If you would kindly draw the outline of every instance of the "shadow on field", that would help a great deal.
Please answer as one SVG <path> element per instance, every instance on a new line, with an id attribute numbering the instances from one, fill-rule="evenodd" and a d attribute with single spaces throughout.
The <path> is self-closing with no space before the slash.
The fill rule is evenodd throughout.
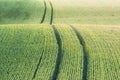
<path id="1" fill-rule="evenodd" d="M 83 63 L 83 69 L 82 80 L 87 80 L 87 76 L 88 66 L 89 61 L 88 63 L 89 53 L 88 51 L 84 40 L 81 34 L 71 25 L 70 26 L 74 31 L 76 33 L 77 37 L 79 40 L 79 41 L 83 48 L 83 60 L 84 58 Z"/>
<path id="2" fill-rule="evenodd" d="M 57 42 L 58 46 L 58 55 L 57 56 L 55 68 L 52 76 L 52 79 L 49 80 L 56 80 L 58 76 L 59 72 L 60 65 L 62 61 L 63 56 L 62 51 L 62 43 L 59 33 L 53 24 L 52 27 L 54 31 Z"/>

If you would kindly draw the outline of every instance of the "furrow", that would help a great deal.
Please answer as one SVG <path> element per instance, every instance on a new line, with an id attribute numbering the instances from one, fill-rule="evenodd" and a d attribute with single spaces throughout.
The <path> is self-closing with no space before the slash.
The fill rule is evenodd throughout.
<path id="1" fill-rule="evenodd" d="M 72 29 L 69 25 L 62 24 L 58 24 L 58 26 L 56 23 L 56 28 L 58 31 L 60 35 L 62 42 L 62 52 L 63 56 L 62 57 L 62 61 L 60 65 L 59 72 L 57 79 L 58 80 L 82 80 L 82 76 L 83 62 L 83 54 L 82 47 L 83 46 L 79 45 L 79 40 L 78 40 L 76 35 Z"/>
<path id="2" fill-rule="evenodd" d="M 53 13 L 54 11 L 53 6 L 51 1 L 49 1 L 51 8 L 51 15 L 50 24 L 52 24 L 53 20 Z"/>
<path id="3" fill-rule="evenodd" d="M 34 72 L 34 74 L 32 78 L 32 80 L 34 80 L 34 78 L 35 78 L 40 65 L 42 58 L 44 51 L 45 50 L 43 50 L 38 62 L 36 68 Z"/>
<path id="4" fill-rule="evenodd" d="M 46 1 L 44 0 L 44 4 L 45 8 L 44 13 L 42 19 L 40 23 L 42 24 L 44 21 L 46 16 L 47 6 L 46 5 Z"/>
<path id="5" fill-rule="evenodd" d="M 79 40 L 79 41 L 83 48 L 83 54 L 84 52 L 83 57 L 84 57 L 83 60 L 84 58 L 83 63 L 83 69 L 82 80 L 87 80 L 87 76 L 88 66 L 88 50 L 87 50 L 85 42 L 83 38 L 79 32 L 71 25 L 70 26 L 74 31 L 76 33 L 77 37 Z"/>
<path id="6" fill-rule="evenodd" d="M 52 76 L 52 80 L 56 80 L 58 76 L 60 65 L 62 61 L 63 54 L 62 53 L 62 43 L 59 33 L 55 27 L 55 25 L 52 25 L 52 27 L 54 31 L 55 36 L 57 41 L 58 47 L 58 55 L 57 56 L 55 68 Z"/>

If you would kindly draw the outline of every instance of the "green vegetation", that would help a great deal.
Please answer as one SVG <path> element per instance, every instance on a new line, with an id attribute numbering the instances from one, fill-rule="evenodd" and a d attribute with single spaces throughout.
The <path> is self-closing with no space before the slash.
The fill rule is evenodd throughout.
<path id="1" fill-rule="evenodd" d="M 120 11 L 119 0 L 114 1 L 110 0 L 109 2 L 104 0 L 95 0 L 91 1 L 87 0 L 68 0 L 70 1 L 64 0 L 0 0 L 0 58 L 0 80 L 120 80 L 120 35 Z M 107 3 L 113 4 L 111 5 Z"/>
<path id="2" fill-rule="evenodd" d="M 48 79 L 52 73 L 54 69 L 57 52 L 57 47 L 54 35 L 51 27 L 47 25 L 2 25 L 4 26 L 0 26 L 0 79 L 3 80 L 30 80 L 32 79 L 34 74 L 35 74 L 36 66 L 38 66 L 38 70 L 36 74 L 35 80 L 39 80 L 38 79 L 42 80 L 45 78 L 48 80 Z M 38 65 L 40 57 L 41 57 L 41 61 L 40 65 Z M 47 45 L 48 44 L 50 45 Z"/>
<path id="3" fill-rule="evenodd" d="M 41 1 L 34 1 L 32 0 L 28 1 L 24 0 L 26 1 L 22 0 L 24 1 L 15 1 L 11 0 L 9 1 L 0 1 L 0 24 L 15 24 L 26 23 L 24 24 L 29 23 L 40 23 L 40 22 L 42 19 L 43 14 L 44 10 L 44 7 L 43 0 Z"/>
<path id="4" fill-rule="evenodd" d="M 64 23 L 71 24 L 75 23 L 80 24 L 104 24 L 119 25 L 120 23 L 120 6 L 95 6 L 90 5 L 86 6 L 83 6 L 81 2 L 81 5 L 78 5 L 77 1 L 71 0 L 68 2 L 67 0 L 66 4 L 62 3 L 65 1 L 62 1 L 58 2 L 57 0 L 53 0 L 52 2 L 53 8 L 53 23 Z M 28 24 L 39 24 L 43 20 L 43 22 L 41 23 L 50 24 L 51 16 L 51 9 L 50 4 L 48 0 L 45 0 L 46 5 L 45 7 L 44 0 L 26 0 L 28 1 L 20 0 L 22 1 L 18 0 L 19 1 L 11 0 L 8 1 L 4 0 L 0 0 L 0 24 L 19 24 L 23 23 Z M 46 13 L 45 11 L 46 8 Z M 44 18 L 44 20 L 42 19 Z M 44 17 L 43 16 L 44 14 Z"/>
<path id="5" fill-rule="evenodd" d="M 62 23 L 73 24 L 77 23 L 78 24 L 109 24 L 114 25 L 112 24 L 119 25 L 120 23 L 120 7 L 111 7 L 113 8 L 109 7 L 74 7 L 68 6 L 70 7 L 66 6 L 64 7 L 58 6 L 60 7 L 54 6 L 54 19 L 53 23 Z"/>
<path id="6" fill-rule="evenodd" d="M 55 25 L 58 27 L 56 27 L 58 30 L 61 37 L 62 43 L 62 55 L 63 53 L 62 60 L 60 66 L 60 68 L 58 76 L 58 80 L 81 80 L 82 78 L 83 62 L 83 58 L 82 54 L 83 56 L 82 48 L 75 34 L 69 26 L 70 25 Z"/>
<path id="7" fill-rule="evenodd" d="M 49 26 L 41 26 L 43 27 L 43 31 L 45 32 L 43 32 L 45 35 L 43 39 L 45 39 L 45 43 L 42 45 L 39 46 L 43 46 L 44 52 L 43 50 L 43 54 L 40 65 L 36 74 L 36 76 L 34 80 L 44 80 L 44 79 L 48 80 L 52 78 L 52 75 L 55 67 L 56 61 L 58 50 L 57 42 L 56 41 L 55 36 L 51 27 Z"/>
<path id="8" fill-rule="evenodd" d="M 87 47 L 89 51 L 88 62 L 89 63 L 88 66 L 87 79 L 90 80 L 119 80 L 120 78 L 120 76 L 117 74 L 120 74 L 119 70 L 120 66 L 120 37 L 119 33 L 120 35 L 120 26 L 104 26 L 106 25 L 101 26 L 89 25 L 84 26 L 78 25 L 74 25 L 77 27 L 75 27 L 83 37 L 85 41 Z"/>
<path id="9" fill-rule="evenodd" d="M 114 4 L 113 4 L 115 1 L 108 6 L 104 5 L 101 4 L 105 4 L 105 0 L 100 2 L 99 1 L 95 0 L 93 0 L 93 1 L 97 1 L 98 2 L 94 2 L 92 3 L 94 4 L 90 4 L 93 2 L 91 1 L 87 0 L 71 0 L 67 1 L 63 0 L 59 1 L 57 0 L 53 0 L 54 13 L 54 16 L 53 23 L 58 23 L 63 24 L 63 23 L 67 24 L 65 23 L 70 24 L 107 24 L 116 25 L 120 25 L 120 6 L 116 5 L 118 3 Z M 108 1 L 107 1 L 108 3 L 110 2 Z"/>
<path id="10" fill-rule="evenodd" d="M 58 31 L 58 33 L 60 36 L 62 44 L 62 55 L 57 74 L 58 74 L 57 79 L 58 80 L 75 80 L 79 79 L 82 80 L 85 67 L 85 61 L 84 57 L 85 53 L 84 48 L 87 47 L 86 48 L 89 52 L 87 56 L 87 60 L 88 60 L 86 73 L 87 77 L 88 80 L 100 79 L 105 80 L 109 80 L 120 79 L 119 75 L 120 58 L 119 60 L 120 45 L 119 47 L 120 39 L 119 33 L 120 27 L 118 26 L 112 26 L 103 25 L 99 26 L 95 25 L 80 25 L 75 24 L 73 25 L 80 35 L 81 35 L 85 42 L 85 46 L 80 43 L 82 39 L 78 39 L 77 35 L 76 35 L 74 30 L 69 25 L 61 24 L 56 24 L 55 26 Z M 44 80 L 44 79 L 48 80 L 53 78 L 55 69 L 57 63 L 56 62 L 58 54 L 58 46 L 53 29 L 48 25 L 34 25 L 36 24 L 30 25 L 20 25 L 16 24 L 14 25 L 1 25 L 0 28 L 0 63 L 0 78 L 3 80 L 11 80 L 11 79 L 15 80 L 19 80 L 23 79 L 25 80 L 29 79 L 36 80 Z"/>
<path id="11" fill-rule="evenodd" d="M 51 14 L 51 7 L 48 0 L 47 2 L 46 0 L 46 12 L 45 19 L 44 23 L 46 24 L 50 24 Z"/>

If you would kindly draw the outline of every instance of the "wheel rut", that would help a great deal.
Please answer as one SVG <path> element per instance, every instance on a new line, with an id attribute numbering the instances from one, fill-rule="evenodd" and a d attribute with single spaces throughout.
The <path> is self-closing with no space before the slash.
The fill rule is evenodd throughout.
<path id="1" fill-rule="evenodd" d="M 50 6 L 51 10 L 50 21 L 50 25 L 52 25 L 53 21 L 53 15 L 54 11 L 53 6 L 51 1 L 49 1 Z M 42 19 L 40 23 L 41 25 L 43 23 L 46 17 L 47 8 L 47 4 L 45 3 L 48 3 L 44 0 L 44 7 L 45 5 L 44 13 Z"/>
<path id="2" fill-rule="evenodd" d="M 58 31 L 55 26 L 56 25 L 52 25 L 52 29 L 53 28 L 56 39 L 58 46 L 58 51 L 57 55 L 55 68 L 53 73 L 52 78 L 51 80 L 56 80 L 58 76 L 59 72 L 60 65 L 62 61 L 63 56 L 62 49 L 62 42 Z"/>
<path id="3" fill-rule="evenodd" d="M 82 44 L 83 52 L 83 69 L 82 80 L 87 80 L 87 77 L 88 73 L 87 75 L 88 69 L 88 62 L 89 54 L 87 49 L 86 44 L 81 34 L 76 30 L 74 26 L 70 25 L 71 29 L 72 28 L 76 35 L 80 43 L 81 46 Z"/>
<path id="4" fill-rule="evenodd" d="M 54 11 L 53 6 L 51 1 L 49 1 L 49 3 L 51 7 L 51 15 L 50 24 L 54 23 L 53 22 L 53 13 Z"/>
<path id="5" fill-rule="evenodd" d="M 34 80 L 36 76 L 37 72 L 41 62 L 44 51 L 45 50 L 43 50 L 38 62 L 35 70 L 33 75 L 32 80 Z"/>
<path id="6" fill-rule="evenodd" d="M 47 8 L 46 1 L 44 0 L 44 7 L 45 5 L 44 13 L 42 19 L 40 23 L 42 24 L 44 22 L 46 14 Z"/>

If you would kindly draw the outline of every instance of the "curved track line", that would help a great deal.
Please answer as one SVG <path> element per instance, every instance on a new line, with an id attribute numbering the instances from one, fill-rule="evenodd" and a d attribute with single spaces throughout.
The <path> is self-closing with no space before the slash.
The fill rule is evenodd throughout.
<path id="1" fill-rule="evenodd" d="M 36 76 L 38 69 L 40 65 L 41 61 L 44 51 L 45 50 L 43 50 L 38 62 L 35 70 L 33 75 L 32 80 L 34 80 L 34 79 Z"/>
<path id="2" fill-rule="evenodd" d="M 54 31 L 55 36 L 57 41 L 58 47 L 58 55 L 57 56 L 55 68 L 53 73 L 52 78 L 51 80 L 56 80 L 58 76 L 59 72 L 60 65 L 62 61 L 63 54 L 62 53 L 62 42 L 58 31 L 55 27 L 55 25 L 52 25 L 52 27 Z"/>
<path id="3" fill-rule="evenodd" d="M 42 24 L 44 22 L 46 14 L 47 8 L 46 1 L 44 0 L 44 4 L 45 8 L 44 13 L 42 19 L 40 23 Z"/>
<path id="4" fill-rule="evenodd" d="M 53 14 L 54 8 L 53 10 L 52 2 L 50 0 L 49 3 L 51 7 L 51 15 L 50 24 L 52 24 L 53 20 Z"/>
<path id="5" fill-rule="evenodd" d="M 84 40 L 80 33 L 71 25 L 69 26 L 73 29 L 76 34 L 78 39 L 79 39 L 80 45 L 82 45 L 83 49 L 83 54 L 84 52 L 83 57 L 84 60 L 83 61 L 83 69 L 82 80 L 87 80 L 87 76 L 88 66 L 88 57 L 89 59 L 88 51 L 86 47 L 85 41 Z"/>

